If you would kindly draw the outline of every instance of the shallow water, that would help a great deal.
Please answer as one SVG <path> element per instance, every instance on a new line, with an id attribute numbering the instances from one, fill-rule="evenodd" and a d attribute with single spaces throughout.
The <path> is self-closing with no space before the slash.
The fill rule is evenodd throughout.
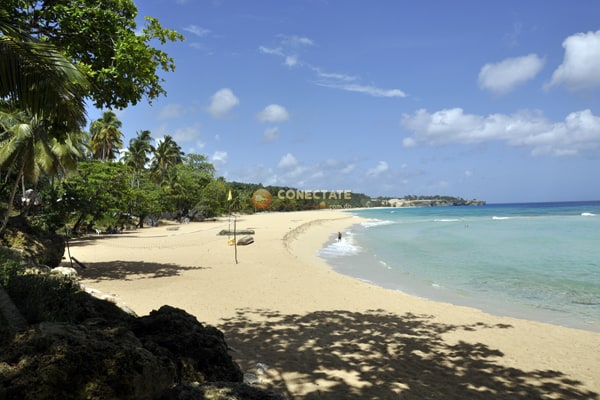
<path id="1" fill-rule="evenodd" d="M 369 220 L 365 223 L 354 226 L 344 234 L 341 242 L 335 235 L 319 253 L 334 269 L 342 273 L 382 286 L 429 299 L 476 307 L 492 314 L 537 320 L 565 326 L 600 332 L 600 202 L 570 202 L 490 205 L 475 207 L 392 208 L 358 210 L 351 213 Z"/>

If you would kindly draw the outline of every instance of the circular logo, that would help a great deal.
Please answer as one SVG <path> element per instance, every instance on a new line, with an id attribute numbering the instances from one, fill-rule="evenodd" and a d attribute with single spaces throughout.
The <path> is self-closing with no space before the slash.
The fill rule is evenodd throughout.
<path id="1" fill-rule="evenodd" d="M 267 208 L 271 205 L 272 200 L 272 196 L 270 192 L 265 189 L 258 189 L 253 193 L 252 198 L 252 202 L 255 208 L 263 210 Z"/>

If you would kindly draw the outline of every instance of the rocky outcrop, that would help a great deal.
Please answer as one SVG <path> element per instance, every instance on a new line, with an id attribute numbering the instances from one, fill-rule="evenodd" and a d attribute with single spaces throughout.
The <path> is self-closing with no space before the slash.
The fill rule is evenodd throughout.
<path id="1" fill-rule="evenodd" d="M 166 391 L 158 400 L 197 400 L 201 399 L 222 400 L 284 400 L 284 397 L 274 392 L 262 390 L 245 384 L 224 382 L 218 382 L 204 385 L 180 385 L 171 389 Z"/>
<path id="2" fill-rule="evenodd" d="M 14 339 L 11 345 L 4 349 L 0 366 L 0 399 L 125 399 L 152 399 L 158 397 L 176 378 L 176 368 L 168 360 L 154 354 L 143 346 L 138 338 L 125 328 L 102 327 L 96 326 L 91 322 L 79 325 L 54 322 L 44 322 Z"/>
<path id="3" fill-rule="evenodd" d="M 211 326 L 204 326 L 197 321 L 195 317 L 182 310 L 168 306 L 163 306 L 157 311 L 152 311 L 149 315 L 135 319 L 131 330 L 141 341 L 144 347 L 159 355 L 168 359 L 176 368 L 178 382 L 195 382 L 222 381 L 243 382 L 243 373 L 228 353 L 228 348 L 222 332 Z"/>
<path id="4" fill-rule="evenodd" d="M 0 400 L 17 399 L 181 399 L 210 398 L 226 400 L 257 399 L 283 399 L 279 395 L 243 384 L 243 373 L 230 356 L 223 334 L 216 328 L 200 324 L 195 317 L 180 309 L 164 306 L 146 316 L 136 318 L 123 312 L 114 304 L 94 298 L 83 292 L 79 292 L 85 299 L 73 300 L 83 302 L 86 314 L 79 312 L 73 322 L 45 321 L 38 323 L 0 346 Z"/>
<path id="5" fill-rule="evenodd" d="M 0 240 L 0 245 L 12 249 L 19 253 L 21 261 L 30 266 L 38 266 L 42 265 L 52 268 L 58 267 L 60 264 L 65 251 L 65 241 L 64 237 L 54 232 L 39 232 L 30 226 L 23 217 L 15 217 L 10 219 L 10 223 Z"/>

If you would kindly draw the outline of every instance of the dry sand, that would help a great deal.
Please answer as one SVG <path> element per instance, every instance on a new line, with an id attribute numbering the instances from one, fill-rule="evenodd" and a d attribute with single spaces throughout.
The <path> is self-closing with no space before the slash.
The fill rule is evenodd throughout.
<path id="1" fill-rule="evenodd" d="M 196 316 L 200 322 L 216 326 L 224 332 L 234 358 L 258 385 L 275 388 L 292 399 L 600 399 L 600 334 L 529 321 L 492 316 L 475 309 L 429 301 L 388 290 L 338 274 L 316 256 L 317 251 L 336 234 L 361 220 L 339 211 L 321 210 L 289 213 L 264 213 L 236 218 L 236 229 L 253 229 L 255 243 L 237 247 L 237 264 L 234 246 L 229 246 L 227 236 L 219 236 L 218 231 L 233 228 L 233 221 L 223 218 L 218 221 L 146 228 L 117 235 L 93 236 L 70 243 L 70 254 L 89 267 L 81 273 L 84 286 L 110 294 L 142 316 L 165 304 L 181 308 Z"/>

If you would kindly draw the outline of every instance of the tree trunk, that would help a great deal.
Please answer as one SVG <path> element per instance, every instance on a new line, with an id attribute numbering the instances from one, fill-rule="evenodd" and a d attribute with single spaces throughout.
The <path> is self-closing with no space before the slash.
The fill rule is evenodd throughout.
<path id="1" fill-rule="evenodd" d="M 73 232 L 79 232 L 80 226 L 86 216 L 86 214 L 85 213 L 81 213 L 73 228 Z"/>
<path id="2" fill-rule="evenodd" d="M 14 303 L 2 285 L 0 283 L 0 312 L 4 317 L 7 323 L 9 330 L 13 333 L 19 332 L 25 330 L 29 325 Z"/>
<path id="3" fill-rule="evenodd" d="M 7 207 L 2 224 L 0 228 L 0 237 L 3 235 L 7 227 L 9 219 L 14 207 L 14 201 L 19 184 L 24 172 L 24 166 L 25 162 L 23 161 L 21 166 L 10 196 L 8 200 Z"/>

